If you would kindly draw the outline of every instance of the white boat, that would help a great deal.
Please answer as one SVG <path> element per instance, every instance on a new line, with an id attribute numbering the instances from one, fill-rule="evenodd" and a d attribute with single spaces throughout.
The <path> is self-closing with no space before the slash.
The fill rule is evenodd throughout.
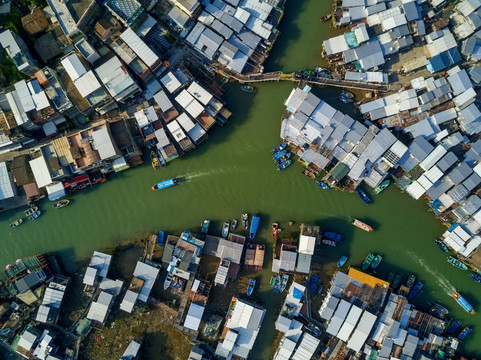
<path id="1" fill-rule="evenodd" d="M 163 285 L 164 290 L 167 290 L 170 286 L 173 280 L 173 276 L 172 273 L 168 273 L 164 282 L 164 287 Z"/>

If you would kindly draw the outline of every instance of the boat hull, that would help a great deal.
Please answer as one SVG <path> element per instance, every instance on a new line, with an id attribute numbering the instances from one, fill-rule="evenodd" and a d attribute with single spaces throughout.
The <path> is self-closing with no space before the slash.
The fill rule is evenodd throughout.
<path id="1" fill-rule="evenodd" d="M 70 200 L 62 200 L 60 201 L 59 201 L 53 204 L 53 208 L 58 209 L 65 207 L 70 204 Z"/>
<path id="2" fill-rule="evenodd" d="M 453 297 L 456 301 L 464 310 L 470 314 L 474 315 L 475 313 L 475 312 L 472 306 L 460 293 L 457 293 L 453 295 Z"/>
<path id="3" fill-rule="evenodd" d="M 447 259 L 448 263 L 449 263 L 455 267 L 456 267 L 461 270 L 464 270 L 462 271 L 468 270 L 468 267 L 463 263 L 457 259 L 451 256 L 450 255 Z"/>
<path id="4" fill-rule="evenodd" d="M 384 180 L 380 185 L 375 188 L 374 189 L 374 193 L 377 195 L 387 188 L 389 186 L 390 182 L 390 180 Z"/>
<path id="5" fill-rule="evenodd" d="M 345 265 L 346 261 L 347 263 L 348 257 L 346 256 L 342 256 L 337 263 L 337 267 L 340 268 Z"/>
<path id="6" fill-rule="evenodd" d="M 371 203 L 371 199 L 369 197 L 363 190 L 359 189 L 356 190 L 356 191 L 360 198 L 367 204 Z"/>
<path id="7" fill-rule="evenodd" d="M 260 220 L 260 217 L 256 214 L 254 214 L 251 222 L 250 231 L 250 241 L 251 239 L 252 241 L 256 234 Z"/>
<path id="8" fill-rule="evenodd" d="M 278 234 L 278 224 L 273 222 L 272 227 L 271 233 L 274 238 L 277 238 Z"/>
<path id="9" fill-rule="evenodd" d="M 228 238 L 227 237 L 229 233 L 229 222 L 225 222 L 223 226 L 222 235 L 224 238 Z"/>
<path id="10" fill-rule="evenodd" d="M 172 179 L 165 180 L 157 183 L 152 186 L 152 190 L 156 191 L 157 190 L 161 190 L 174 186 L 178 184 L 178 182 L 176 178 L 170 178 Z"/>
<path id="11" fill-rule="evenodd" d="M 255 287 L 256 280 L 254 279 L 250 279 L 249 282 L 247 290 L 247 292 L 246 292 L 249 297 L 252 294 Z"/>
<path id="12" fill-rule="evenodd" d="M 365 231 L 370 232 L 372 231 L 372 227 L 357 219 L 356 218 L 353 222 L 353 225 Z"/>

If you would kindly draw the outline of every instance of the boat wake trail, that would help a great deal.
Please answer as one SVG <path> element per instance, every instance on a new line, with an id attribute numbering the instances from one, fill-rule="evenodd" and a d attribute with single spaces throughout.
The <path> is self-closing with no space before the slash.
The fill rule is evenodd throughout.
<path id="1" fill-rule="evenodd" d="M 177 176 L 187 180 L 189 180 L 201 177 L 209 176 L 214 175 L 218 175 L 224 172 L 225 170 L 220 168 L 218 169 L 213 169 L 209 171 L 193 173 L 181 175 Z"/>
<path id="2" fill-rule="evenodd" d="M 412 258 L 420 265 L 431 275 L 432 275 L 433 280 L 434 278 L 438 284 L 443 290 L 447 295 L 452 296 L 456 291 L 455 287 L 450 283 L 448 279 L 428 266 L 424 260 L 419 257 L 414 253 L 408 251 L 408 255 Z"/>

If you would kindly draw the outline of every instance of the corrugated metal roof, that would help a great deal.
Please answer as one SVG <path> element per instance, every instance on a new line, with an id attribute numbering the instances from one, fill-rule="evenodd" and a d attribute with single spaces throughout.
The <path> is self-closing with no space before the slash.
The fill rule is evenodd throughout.
<path id="1" fill-rule="evenodd" d="M 81 95 L 82 97 L 86 97 L 98 89 L 102 87 L 98 80 L 95 76 L 93 72 L 93 71 L 90 70 L 85 74 L 73 81 L 77 89 Z"/>
<path id="2" fill-rule="evenodd" d="M 113 295 L 107 293 L 102 291 L 99 296 L 96 302 L 93 302 L 91 305 L 86 318 L 92 320 L 102 323 L 106 320 L 106 317 L 111 303 L 113 299 Z"/>
<path id="3" fill-rule="evenodd" d="M 52 179 L 49 171 L 44 157 L 42 156 L 41 156 L 37 158 L 29 161 L 30 166 L 34 175 L 37 185 L 40 188 L 52 183 Z"/>
<path id="4" fill-rule="evenodd" d="M 221 265 L 219 265 L 219 267 L 216 273 L 216 275 L 214 281 L 215 284 L 223 285 L 226 283 L 228 270 L 229 268 L 225 266 Z"/>
<path id="5" fill-rule="evenodd" d="M 130 290 L 128 290 L 125 294 L 121 304 L 120 305 L 120 309 L 129 313 L 131 313 L 138 297 L 138 294 Z"/>
<path id="6" fill-rule="evenodd" d="M 319 344 L 320 340 L 309 334 L 309 333 L 305 332 L 302 337 L 302 339 L 291 360 L 303 360 L 310 359 L 314 354 Z"/>
<path id="7" fill-rule="evenodd" d="M 139 261 L 138 261 L 132 276 L 134 276 L 144 280 L 144 283 L 138 297 L 139 301 L 147 302 L 150 293 L 159 273 L 159 269 Z"/>
<path id="8" fill-rule="evenodd" d="M 127 28 L 120 36 L 120 37 L 139 57 L 146 65 L 152 68 L 157 64 L 160 60 L 156 54 L 149 48 L 131 28 Z"/>
<path id="9" fill-rule="evenodd" d="M 0 200 L 1 200 L 12 197 L 15 195 L 15 189 L 12 181 L 7 169 L 6 163 L 2 162 L 1 164 L 0 162 Z"/>
<path id="10" fill-rule="evenodd" d="M 107 128 L 103 126 L 103 128 L 96 130 L 92 132 L 92 137 L 95 143 L 99 155 L 102 160 L 110 158 L 117 155 L 114 145 Z"/>
<path id="11" fill-rule="evenodd" d="M 205 308 L 205 307 L 198 305 L 194 303 L 191 303 L 183 326 L 189 329 L 196 331 L 198 330 Z"/>
<path id="12" fill-rule="evenodd" d="M 204 105 L 207 105 L 213 97 L 213 94 L 212 94 L 199 84 L 196 82 L 192 82 L 190 86 L 186 90 L 197 100 Z"/>
<path id="13" fill-rule="evenodd" d="M 72 81 L 74 81 L 82 76 L 87 73 L 87 71 L 82 63 L 76 54 L 75 53 L 68 56 L 61 61 L 61 63 L 64 68 L 68 74 Z"/>
<path id="14" fill-rule="evenodd" d="M 120 360 L 131 360 L 135 358 L 140 348 L 140 343 L 134 340 L 132 340 L 124 352 Z"/>

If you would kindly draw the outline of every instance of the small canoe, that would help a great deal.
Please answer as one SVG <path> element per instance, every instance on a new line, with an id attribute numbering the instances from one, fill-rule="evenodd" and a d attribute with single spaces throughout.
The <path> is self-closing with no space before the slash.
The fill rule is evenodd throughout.
<path id="1" fill-rule="evenodd" d="M 449 250 L 445 243 L 440 239 L 435 239 L 435 243 L 438 247 L 440 249 L 444 252 L 447 253 Z"/>
<path id="2" fill-rule="evenodd" d="M 256 279 L 252 278 L 249 281 L 249 283 L 247 289 L 247 296 L 250 296 L 252 294 L 255 287 L 256 281 Z"/>
<path id="3" fill-rule="evenodd" d="M 230 231 L 232 232 L 236 229 L 238 222 L 238 220 L 236 219 L 232 219 L 230 223 Z"/>
<path id="4" fill-rule="evenodd" d="M 271 233 L 274 238 L 277 238 L 278 234 L 278 223 L 274 223 L 273 222 L 272 227 Z"/>
<path id="5" fill-rule="evenodd" d="M 399 285 L 401 281 L 403 274 L 404 273 L 396 273 L 396 274 L 392 283 L 392 289 L 396 289 Z"/>
<path id="6" fill-rule="evenodd" d="M 242 224 L 244 229 L 247 230 L 249 226 L 249 218 L 248 213 L 243 213 L 241 216 L 242 220 Z"/>
<path id="7" fill-rule="evenodd" d="M 10 227 L 12 227 L 12 228 L 20 226 L 23 222 L 23 219 L 18 219 L 16 220 L 11 223 L 10 222 Z"/>
<path id="8" fill-rule="evenodd" d="M 259 225 L 260 219 L 260 217 L 256 214 L 254 214 L 252 218 L 250 229 L 250 240 L 254 240 L 253 239 L 255 236 Z"/>
<path id="9" fill-rule="evenodd" d="M 324 16 L 320 19 L 321 22 L 325 22 L 331 18 L 332 18 L 332 13 L 330 13 Z"/>
<path id="10" fill-rule="evenodd" d="M 374 188 L 374 193 L 377 195 L 387 188 L 389 186 L 390 182 L 390 180 L 384 180 L 380 185 Z"/>
<path id="11" fill-rule="evenodd" d="M 366 257 L 364 261 L 363 262 L 361 267 L 362 271 L 364 271 L 368 269 L 372 263 L 375 257 L 376 256 L 372 253 L 369 253 Z"/>
<path id="12" fill-rule="evenodd" d="M 347 263 L 348 257 L 344 255 L 339 259 L 339 261 L 337 263 L 337 267 L 340 268 L 345 265 L 346 261 Z"/>
<path id="13" fill-rule="evenodd" d="M 162 246 L 163 246 L 164 242 L 164 232 L 162 231 L 161 230 L 158 234 L 157 241 L 157 245 Z"/>
<path id="14" fill-rule="evenodd" d="M 447 262 L 461 270 L 468 270 L 468 267 L 462 262 L 452 256 L 450 256 L 447 258 Z"/>
<path id="15" fill-rule="evenodd" d="M 329 190 L 330 188 L 326 183 L 322 181 L 319 181 L 315 184 L 317 184 L 317 186 L 324 190 Z"/>
<path id="16" fill-rule="evenodd" d="M 156 153 L 155 151 L 151 151 L 150 154 L 152 167 L 155 169 L 159 168 L 160 167 L 160 163 Z"/>
<path id="17" fill-rule="evenodd" d="M 210 220 L 206 219 L 206 221 L 205 219 L 201 225 L 201 233 L 206 234 L 207 234 L 210 224 Z"/>
<path id="18" fill-rule="evenodd" d="M 222 235 L 224 238 L 228 238 L 227 237 L 229 233 L 229 222 L 224 222 L 222 231 Z"/>
<path id="19" fill-rule="evenodd" d="M 272 150 L 274 154 L 275 154 L 282 151 L 283 149 L 284 151 L 287 147 L 287 143 L 285 142 L 282 143 L 277 146 Z"/>
<path id="20" fill-rule="evenodd" d="M 249 85 L 242 85 L 241 87 L 241 91 L 242 90 L 246 92 L 252 93 L 256 92 L 256 89 L 253 87 Z"/>
<path id="21" fill-rule="evenodd" d="M 281 283 L 279 291 L 280 293 L 284 292 L 287 286 L 289 279 L 289 275 L 283 273 Z"/>
<path id="22" fill-rule="evenodd" d="M 173 277 L 172 273 L 168 273 L 164 282 L 163 288 L 165 289 L 163 290 L 167 290 L 170 286 L 172 283 Z"/>
<path id="23" fill-rule="evenodd" d="M 29 216 L 28 215 L 28 219 L 33 220 L 37 219 L 41 214 L 41 211 L 39 210 L 35 211 L 34 213 Z"/>
<path id="24" fill-rule="evenodd" d="M 277 166 L 277 170 L 281 171 L 282 170 L 286 169 L 287 167 L 291 165 L 292 161 L 291 160 L 287 160 L 283 162 Z"/>
<path id="25" fill-rule="evenodd" d="M 382 254 L 377 254 L 371 264 L 371 268 L 374 269 L 378 267 L 381 262 L 383 257 Z"/>
<path id="26" fill-rule="evenodd" d="M 62 200 L 57 202 L 56 201 L 53 205 L 54 210 L 55 209 L 59 209 L 64 207 L 68 205 L 69 205 L 70 201 L 71 200 Z"/>
<path id="27" fill-rule="evenodd" d="M 362 200 L 367 204 L 371 203 L 371 200 L 367 194 L 361 189 L 356 189 L 357 193 Z"/>
<path id="28" fill-rule="evenodd" d="M 309 285 L 309 289 L 310 293 L 314 293 L 315 290 L 317 286 L 317 283 L 319 278 L 320 277 L 316 274 L 311 277 Z"/>
<path id="29" fill-rule="evenodd" d="M 327 239 L 323 239 L 321 240 L 322 244 L 333 247 L 336 247 L 337 246 L 337 242 Z"/>

